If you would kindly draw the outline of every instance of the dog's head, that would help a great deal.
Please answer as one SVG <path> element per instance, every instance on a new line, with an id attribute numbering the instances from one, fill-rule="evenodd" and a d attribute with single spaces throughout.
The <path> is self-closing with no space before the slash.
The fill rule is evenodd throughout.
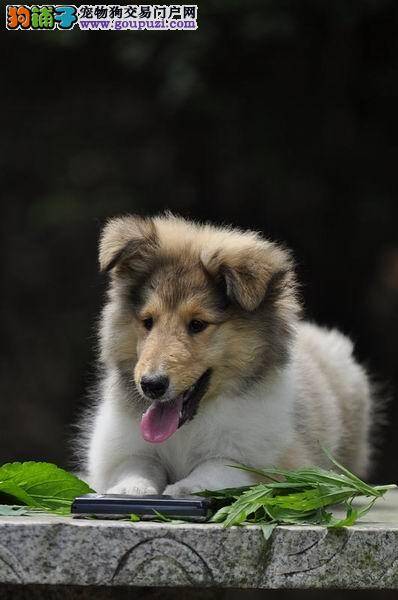
<path id="1" fill-rule="evenodd" d="M 113 219 L 105 226 L 100 243 L 100 268 L 111 273 L 109 301 L 105 308 L 101 336 L 102 360 L 123 372 L 135 385 L 141 397 L 152 403 L 142 418 L 141 427 L 144 438 L 153 442 L 163 442 L 179 427 L 194 417 L 200 403 L 222 393 L 235 393 L 259 380 L 287 360 L 289 343 L 298 312 L 292 263 L 289 253 L 255 233 L 195 224 L 180 218 L 165 216 L 152 219 L 126 217 Z"/>

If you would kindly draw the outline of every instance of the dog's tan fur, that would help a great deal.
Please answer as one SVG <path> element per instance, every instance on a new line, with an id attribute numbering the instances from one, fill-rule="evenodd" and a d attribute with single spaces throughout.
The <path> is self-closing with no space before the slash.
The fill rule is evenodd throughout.
<path id="1" fill-rule="evenodd" d="M 196 433 L 211 417 L 223 419 L 218 412 L 225 410 L 225 428 L 215 430 L 215 435 L 225 436 L 226 459 L 263 465 L 270 461 L 288 467 L 325 462 L 318 442 L 326 443 L 342 461 L 362 474 L 367 470 L 369 454 L 368 440 L 370 396 L 366 374 L 353 360 L 351 343 L 338 332 L 323 330 L 301 321 L 292 257 L 288 251 L 254 233 L 193 223 L 170 215 L 147 219 L 129 216 L 111 220 L 104 229 L 100 243 L 100 268 L 111 273 L 111 283 L 100 329 L 101 362 L 106 372 L 102 404 L 95 421 L 89 453 L 89 464 L 92 481 L 99 489 L 161 491 L 167 478 L 170 484 L 169 492 L 180 493 L 195 485 L 209 487 L 210 474 L 200 466 L 200 476 L 195 476 L 195 457 L 216 462 L 224 458 L 219 446 L 210 440 L 207 449 L 192 446 L 200 443 Z M 143 375 L 161 370 L 167 373 L 174 394 L 179 394 L 191 386 L 209 367 L 213 371 L 209 388 L 201 402 L 198 415 L 157 450 L 137 439 L 132 446 L 117 439 L 117 429 L 113 429 L 111 438 L 119 449 L 105 469 L 100 443 L 107 438 L 101 419 L 101 410 L 114 417 L 115 411 L 136 423 L 149 404 L 139 388 Z M 276 423 L 263 422 L 265 440 L 272 426 L 286 428 L 278 433 L 272 447 L 259 438 L 261 427 L 255 421 L 255 403 L 261 403 L 261 411 Z M 190 447 L 180 448 L 193 458 L 177 468 L 172 464 L 176 449 L 184 441 Z M 141 456 L 150 456 L 165 466 L 166 473 L 159 474 L 153 465 L 137 468 Z M 198 336 L 190 335 L 186 326 L 194 318 L 210 324 Z M 241 422 L 228 422 L 228 413 L 241 402 Z M 245 451 L 240 441 L 246 427 L 247 438 L 254 438 Z M 153 318 L 153 328 L 149 333 L 142 323 L 149 318 Z M 157 484 L 145 475 L 145 468 L 150 475 L 155 470 Z M 231 432 L 235 427 L 241 431 L 234 442 Z M 133 465 L 121 473 L 119 463 Z M 188 479 L 192 484 L 178 485 Z"/>
<path id="2" fill-rule="evenodd" d="M 213 228 L 205 226 L 200 228 L 195 224 L 170 216 L 151 220 L 128 217 L 112 220 L 104 230 L 100 244 L 100 264 L 102 271 L 113 267 L 111 296 L 112 301 L 105 312 L 104 326 L 106 331 L 102 337 L 103 359 L 120 364 L 135 364 L 134 373 L 135 381 L 139 381 L 146 372 L 156 371 L 160 364 L 171 378 L 177 394 L 189 387 L 203 372 L 208 364 L 218 365 L 212 384 L 211 394 L 217 394 L 220 388 L 217 382 L 243 380 L 266 366 L 273 367 L 285 360 L 285 351 L 280 342 L 290 335 L 299 309 L 294 291 L 295 286 L 290 255 L 273 244 L 262 240 L 255 233 L 221 229 L 215 237 Z M 219 278 L 221 272 L 228 277 L 239 307 L 230 306 L 226 311 L 217 310 L 209 294 L 209 277 Z M 132 311 L 128 294 L 132 283 L 153 270 L 155 274 L 151 282 L 153 290 L 138 311 Z M 248 318 L 248 311 L 255 311 L 263 300 L 268 286 L 274 276 L 279 277 L 277 294 L 262 311 L 265 321 L 259 327 L 258 318 Z M 211 325 L 197 338 L 187 335 L 186 325 L 192 319 L 201 319 Z M 151 315 L 157 323 L 156 330 L 149 338 L 141 322 Z M 108 317 L 117 333 L 117 341 L 106 333 L 109 326 Z M 268 334 L 264 337 L 264 328 L 268 318 Z"/>

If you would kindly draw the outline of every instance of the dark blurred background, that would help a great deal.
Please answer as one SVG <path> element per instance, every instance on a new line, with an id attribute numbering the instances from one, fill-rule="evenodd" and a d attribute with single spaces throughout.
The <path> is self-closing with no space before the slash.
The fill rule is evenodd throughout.
<path id="1" fill-rule="evenodd" d="M 397 428 L 398 281 L 397 126 L 398 94 L 398 5 L 396 0 L 315 0 L 205 1 L 199 5 L 199 29 L 195 32 L 3 32 L 0 43 L 2 57 L 1 136 L 2 208 L 1 215 L 2 267 L 0 421 L 0 461 L 34 458 L 68 465 L 70 425 L 77 417 L 94 374 L 95 319 L 102 302 L 105 280 L 97 272 L 97 243 L 100 227 L 108 216 L 126 212 L 149 214 L 168 209 L 190 217 L 254 228 L 291 246 L 295 250 L 307 316 L 324 324 L 339 327 L 356 341 L 357 353 L 391 397 L 375 478 L 396 480 Z"/>

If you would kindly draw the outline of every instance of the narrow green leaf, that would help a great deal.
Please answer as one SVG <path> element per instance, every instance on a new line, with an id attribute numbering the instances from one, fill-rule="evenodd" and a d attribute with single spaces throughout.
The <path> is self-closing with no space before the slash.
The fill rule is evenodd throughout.
<path id="1" fill-rule="evenodd" d="M 263 522 L 259 523 L 259 525 L 261 528 L 264 537 L 267 542 L 270 538 L 274 530 L 277 526 L 276 522 L 267 523 Z"/>
<path id="2" fill-rule="evenodd" d="M 225 520 L 225 519 L 229 513 L 230 509 L 230 506 L 224 506 L 214 513 L 215 514 L 211 517 L 210 522 L 219 523 Z"/>
<path id="3" fill-rule="evenodd" d="M 327 448 L 323 447 L 322 449 L 331 462 L 339 469 L 354 483 L 364 492 L 364 495 L 374 496 L 379 494 L 379 493 L 376 487 L 368 485 L 352 473 L 345 467 L 335 459 Z"/>
<path id="4" fill-rule="evenodd" d="M 228 488 L 216 490 L 204 490 L 194 493 L 197 495 L 218 499 L 222 499 L 233 498 L 241 495 L 245 491 L 249 490 L 253 486 L 241 486 L 243 487 L 232 488 Z"/>

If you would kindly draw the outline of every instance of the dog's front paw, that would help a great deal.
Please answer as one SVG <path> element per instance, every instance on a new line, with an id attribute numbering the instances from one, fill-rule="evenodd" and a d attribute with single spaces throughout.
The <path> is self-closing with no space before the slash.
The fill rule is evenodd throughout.
<path id="1" fill-rule="evenodd" d="M 173 496 L 187 496 L 203 490 L 203 486 L 201 486 L 199 482 L 195 483 L 195 481 L 183 480 L 167 486 L 162 494 Z"/>
<path id="2" fill-rule="evenodd" d="M 136 496 L 149 495 L 157 495 L 159 491 L 152 483 L 144 479 L 138 478 L 125 478 L 107 490 L 107 494 L 124 494 Z"/>

